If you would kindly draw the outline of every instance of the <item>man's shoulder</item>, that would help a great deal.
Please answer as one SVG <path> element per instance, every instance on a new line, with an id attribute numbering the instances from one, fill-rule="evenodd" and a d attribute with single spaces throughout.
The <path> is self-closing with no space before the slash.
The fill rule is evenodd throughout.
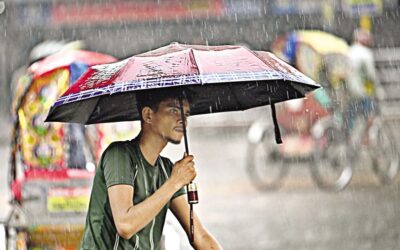
<path id="1" fill-rule="evenodd" d="M 100 163 L 100 165 L 102 165 L 107 161 L 114 161 L 118 159 L 120 162 L 121 160 L 130 161 L 131 163 L 135 162 L 137 157 L 139 157 L 134 148 L 134 144 L 132 141 L 126 140 L 128 141 L 115 141 L 109 144 L 103 152 L 101 156 Z"/>
<path id="2" fill-rule="evenodd" d="M 102 154 L 102 157 L 107 157 L 107 155 L 123 154 L 127 153 L 132 154 L 133 150 L 133 145 L 132 141 L 114 141 L 108 145 Z"/>
<path id="3" fill-rule="evenodd" d="M 109 144 L 106 149 L 105 151 L 118 149 L 122 149 L 128 147 L 133 146 L 133 142 L 128 140 L 124 141 L 115 141 Z"/>

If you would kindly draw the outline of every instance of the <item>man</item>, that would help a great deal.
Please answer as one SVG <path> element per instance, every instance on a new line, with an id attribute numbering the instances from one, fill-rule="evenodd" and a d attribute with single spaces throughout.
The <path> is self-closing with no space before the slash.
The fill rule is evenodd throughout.
<path id="1" fill-rule="evenodd" d="M 356 130 L 362 131 L 367 125 L 366 121 L 370 120 L 376 110 L 376 104 L 373 98 L 384 99 L 385 93 L 377 77 L 374 64 L 374 58 L 372 50 L 370 48 L 372 41 L 371 33 L 367 30 L 359 28 L 355 30 L 353 34 L 353 42 L 348 52 L 348 56 L 350 71 L 346 80 L 347 86 L 350 96 L 350 101 L 347 113 L 349 123 L 347 129 L 352 130 L 354 126 L 361 126 L 362 128 Z M 355 118 L 363 122 L 355 124 Z"/>
<path id="2" fill-rule="evenodd" d="M 183 135 L 183 124 L 178 97 L 181 91 L 171 90 L 155 90 L 138 92 L 137 97 L 138 111 L 140 112 L 142 129 L 139 135 L 131 141 L 112 143 L 103 154 L 95 176 L 82 245 L 82 249 L 160 249 L 160 241 L 167 210 L 170 209 L 188 234 L 189 230 L 189 208 L 183 187 L 195 178 L 194 157 L 190 155 L 186 155 L 179 161 L 174 164 L 168 159 L 159 155 L 168 142 L 179 144 Z M 221 249 L 218 243 L 208 232 L 201 223 L 198 217 L 194 215 L 195 234 L 193 248 L 198 249 Z M 185 98 L 183 107 L 185 118 L 189 116 L 189 101 Z"/>

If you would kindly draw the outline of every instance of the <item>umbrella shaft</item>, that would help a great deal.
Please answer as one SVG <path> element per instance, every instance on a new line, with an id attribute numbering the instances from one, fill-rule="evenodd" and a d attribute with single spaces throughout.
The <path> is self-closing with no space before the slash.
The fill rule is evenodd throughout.
<path id="1" fill-rule="evenodd" d="M 185 147 L 186 154 L 189 155 L 188 141 L 187 139 L 186 124 L 185 117 L 183 105 L 183 99 L 181 95 L 179 98 L 180 110 L 182 122 L 183 130 L 184 139 Z"/>
<path id="2" fill-rule="evenodd" d="M 193 204 L 190 204 L 190 241 L 193 246 L 194 243 L 194 227 L 193 212 Z"/>
<path id="3" fill-rule="evenodd" d="M 193 204 L 199 203 L 198 202 L 198 200 L 197 187 L 195 183 L 191 183 L 187 185 L 188 202 L 190 205 L 190 217 L 189 215 L 190 221 L 190 241 L 193 246 L 194 243 L 194 229 L 193 208 Z M 187 138 L 186 125 L 184 110 L 183 105 L 183 96 L 182 94 L 179 98 L 180 110 L 182 122 L 183 129 L 184 139 L 186 154 L 189 155 L 189 151 Z"/>

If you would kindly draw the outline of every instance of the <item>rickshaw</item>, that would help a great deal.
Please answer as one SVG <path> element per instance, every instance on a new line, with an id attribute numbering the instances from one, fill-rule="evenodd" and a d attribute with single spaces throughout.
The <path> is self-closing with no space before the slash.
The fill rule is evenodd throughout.
<path id="1" fill-rule="evenodd" d="M 349 96 L 346 90 L 346 80 L 349 73 L 347 61 L 348 45 L 343 39 L 323 31 L 307 30 L 292 31 L 276 39 L 272 46 L 272 51 L 307 75 L 321 84 L 324 88 L 316 91 L 307 97 L 302 104 L 297 103 L 297 107 L 290 109 L 291 102 L 287 102 L 277 108 L 277 117 L 283 131 L 288 128 L 292 133 L 288 135 L 287 141 L 276 150 L 271 148 L 268 138 L 272 138 L 269 126 L 256 121 L 249 129 L 249 146 L 247 162 L 250 175 L 258 188 L 269 189 L 279 185 L 288 172 L 289 165 L 287 159 L 298 162 L 306 155 L 313 180 L 320 189 L 332 191 L 339 191 L 345 188 L 351 181 L 354 166 L 361 161 L 364 165 L 369 165 L 378 179 L 382 184 L 389 184 L 394 181 L 399 170 L 400 157 L 395 143 L 393 133 L 385 120 L 379 112 L 379 108 L 370 126 L 359 133 L 350 131 L 346 124 L 350 118 L 346 116 Z M 273 161 L 280 163 L 275 169 L 277 173 L 274 177 L 271 167 Z"/>
<path id="2" fill-rule="evenodd" d="M 107 55 L 83 50 L 67 50 L 58 52 L 32 64 L 24 75 L 19 80 L 13 105 L 15 112 L 11 146 L 9 184 L 12 195 L 11 203 L 12 210 L 5 223 L 6 242 L 8 249 L 75 249 L 79 246 L 83 231 L 95 166 L 103 150 L 112 140 L 130 137 L 138 131 L 137 125 L 131 123 L 127 123 L 85 126 L 77 124 L 43 123 L 52 104 L 90 65 L 113 62 L 117 59 Z"/>
<path id="3" fill-rule="evenodd" d="M 318 187 L 337 191 L 345 188 L 350 181 L 352 176 L 351 166 L 342 162 L 326 161 L 317 162 L 315 158 L 322 152 L 329 151 L 333 158 L 340 159 L 341 152 L 338 146 L 340 137 L 334 138 L 332 129 L 327 127 L 327 122 L 335 110 L 340 109 L 336 105 L 341 103 L 342 93 L 347 72 L 346 61 L 347 43 L 342 39 L 326 32 L 313 30 L 296 30 L 279 36 L 272 44 L 271 49 L 277 56 L 289 63 L 325 87 L 308 95 L 306 99 L 292 100 L 277 106 L 277 117 L 283 136 L 283 144 L 278 146 L 273 145 L 271 138 L 273 130 L 270 124 L 257 120 L 250 126 L 248 133 L 247 167 L 248 172 L 256 187 L 262 190 L 267 190 L 279 187 L 288 173 L 291 163 L 305 161 L 312 171 L 312 176 Z M 316 164 L 325 164 L 324 168 Z M 318 171 L 322 168 L 330 170 Z"/>

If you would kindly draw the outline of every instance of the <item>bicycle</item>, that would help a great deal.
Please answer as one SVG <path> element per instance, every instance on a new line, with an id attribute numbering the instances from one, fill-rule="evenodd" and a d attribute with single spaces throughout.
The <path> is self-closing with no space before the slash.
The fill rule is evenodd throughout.
<path id="1" fill-rule="evenodd" d="M 355 167 L 359 163 L 370 164 L 375 175 L 381 183 L 385 185 L 391 183 L 395 180 L 399 170 L 400 157 L 393 132 L 388 122 L 380 111 L 377 104 L 377 110 L 368 122 L 361 114 L 357 114 L 353 119 L 344 118 L 347 116 L 336 115 L 335 119 L 327 122 L 325 129 L 334 138 L 338 141 L 337 147 L 332 149 L 338 151 L 338 158 L 332 159 L 331 154 L 331 149 L 317 152 L 315 164 L 311 165 L 311 171 L 313 179 L 319 188 L 339 190 L 337 183 L 334 184 L 326 179 L 329 177 L 329 170 L 334 170 L 335 166 L 344 164 L 350 166 L 349 171 Z M 340 161 L 340 164 L 331 164 L 336 161 Z M 349 130 L 350 122 L 353 128 Z"/>

